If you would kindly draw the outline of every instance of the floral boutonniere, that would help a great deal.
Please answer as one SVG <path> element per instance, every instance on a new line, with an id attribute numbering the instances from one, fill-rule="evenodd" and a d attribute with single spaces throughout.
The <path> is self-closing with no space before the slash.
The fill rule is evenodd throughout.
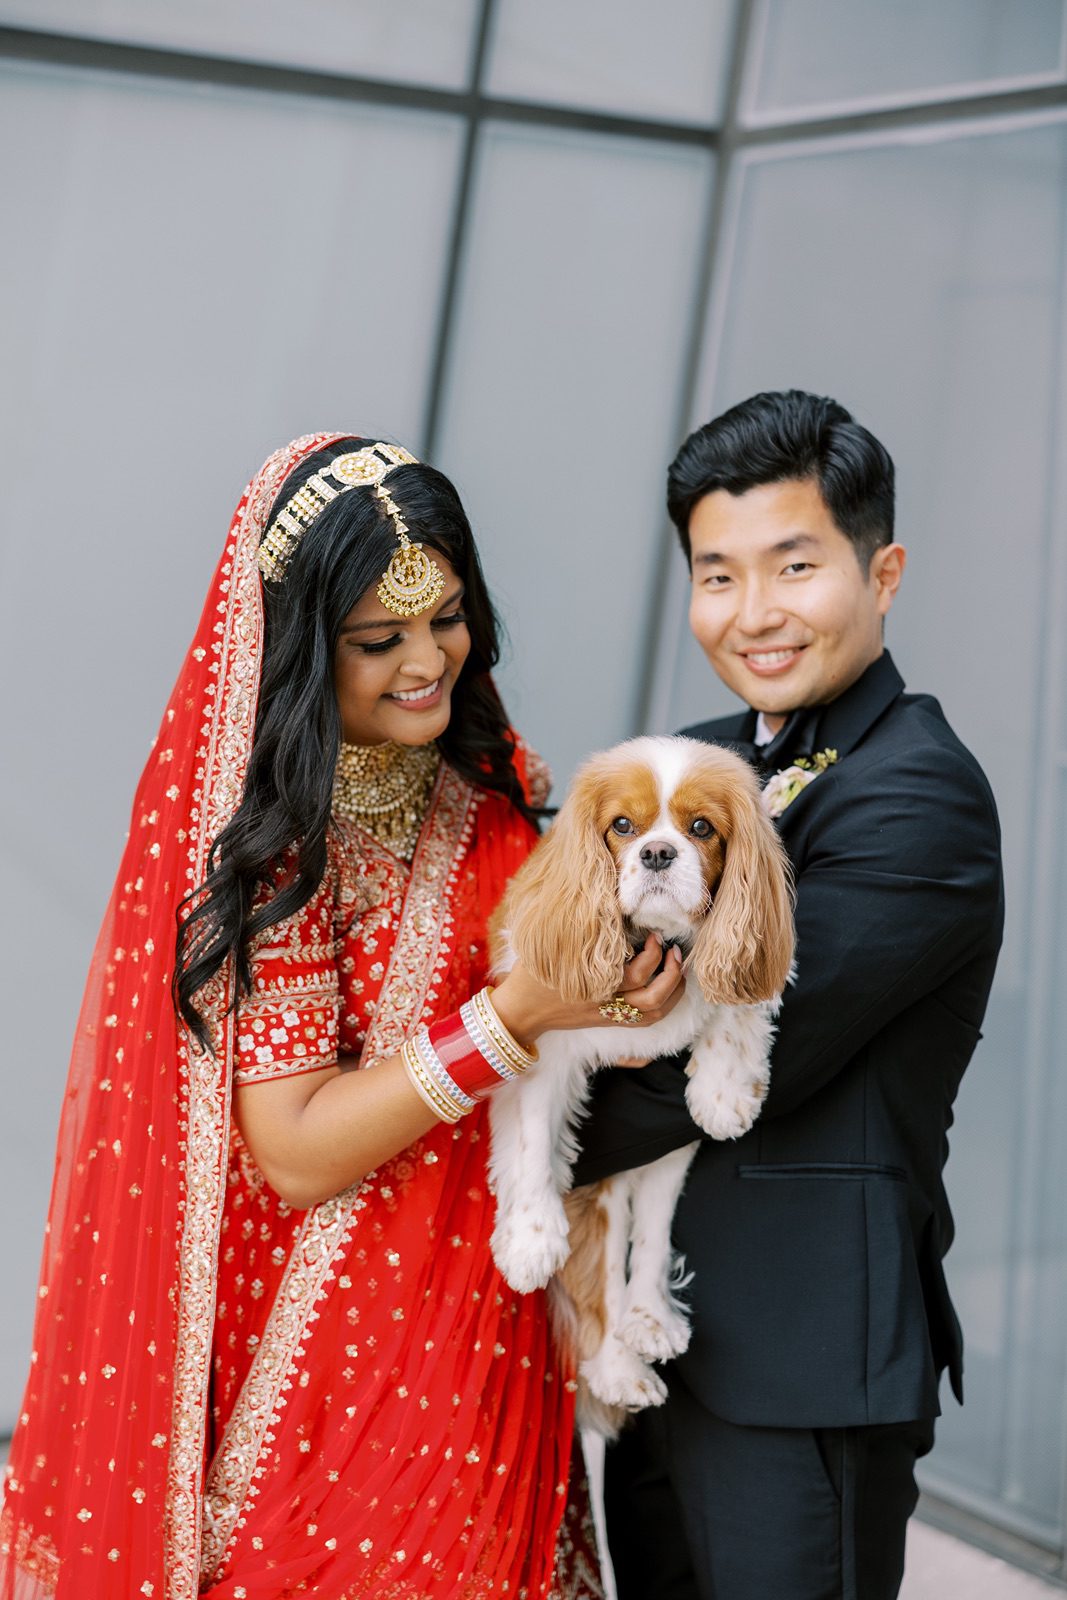
<path id="1" fill-rule="evenodd" d="M 762 804 L 769 817 L 778 818 L 809 783 L 839 760 L 836 749 L 825 749 L 808 758 L 798 758 L 794 764 L 776 773 L 769 779 L 762 792 Z"/>

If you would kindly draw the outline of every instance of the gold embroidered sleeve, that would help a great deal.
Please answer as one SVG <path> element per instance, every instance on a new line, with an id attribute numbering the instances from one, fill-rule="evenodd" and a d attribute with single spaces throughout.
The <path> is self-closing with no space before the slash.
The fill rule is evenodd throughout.
<path id="1" fill-rule="evenodd" d="M 326 875 L 306 906 L 268 929 L 255 940 L 250 955 L 253 989 L 240 1000 L 237 1017 L 237 1053 L 234 1082 L 241 1085 L 318 1069 L 337 1060 L 338 1044 L 339 990 L 335 935 L 336 861 L 332 847 Z"/>

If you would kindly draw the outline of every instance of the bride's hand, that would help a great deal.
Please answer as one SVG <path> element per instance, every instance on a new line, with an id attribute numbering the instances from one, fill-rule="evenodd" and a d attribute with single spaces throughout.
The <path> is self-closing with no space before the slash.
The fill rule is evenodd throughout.
<path id="1" fill-rule="evenodd" d="M 493 1003 L 503 1023 L 522 1044 L 531 1044 L 544 1032 L 620 1025 L 618 1021 L 600 1015 L 599 1002 L 568 1002 L 536 980 L 520 966 L 515 966 L 494 990 Z M 641 1030 L 665 1018 L 682 997 L 685 988 L 680 951 L 672 945 L 664 958 L 662 945 L 656 935 L 649 935 L 643 947 L 626 964 L 622 981 L 616 996 L 604 996 L 605 1002 L 618 998 L 641 1013 L 627 1024 L 638 1037 Z M 663 970 L 656 973 L 662 961 Z"/>

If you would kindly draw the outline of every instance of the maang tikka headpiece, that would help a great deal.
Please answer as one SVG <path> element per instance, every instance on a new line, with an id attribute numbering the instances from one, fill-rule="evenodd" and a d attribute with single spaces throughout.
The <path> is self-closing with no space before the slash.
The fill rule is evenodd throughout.
<path id="1" fill-rule="evenodd" d="M 445 576 L 419 543 L 410 541 L 408 528 L 383 481 L 399 465 L 418 464 L 417 458 L 401 447 L 379 441 L 354 452 L 344 453 L 308 478 L 280 511 L 261 542 L 257 556 L 260 571 L 265 581 L 282 582 L 289 562 L 304 533 L 331 501 L 353 488 L 373 488 L 393 524 L 399 544 L 377 588 L 378 599 L 385 608 L 401 617 L 417 616 L 439 600 L 445 588 Z M 327 481 L 331 477 L 339 487 Z"/>

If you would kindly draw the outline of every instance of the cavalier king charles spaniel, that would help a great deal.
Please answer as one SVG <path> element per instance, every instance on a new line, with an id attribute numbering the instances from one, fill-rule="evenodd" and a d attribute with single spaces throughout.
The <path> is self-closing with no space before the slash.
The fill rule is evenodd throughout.
<path id="1" fill-rule="evenodd" d="M 494 965 L 501 974 L 518 961 L 539 981 L 572 1001 L 602 1000 L 618 993 L 625 963 L 651 932 L 681 948 L 686 992 L 667 1017 L 638 1031 L 623 1025 L 546 1033 L 539 1041 L 540 1063 L 528 1076 L 500 1087 L 491 1099 L 491 1181 L 498 1208 L 491 1250 L 509 1285 L 524 1293 L 553 1281 L 553 1314 L 580 1359 L 580 1409 L 583 1422 L 612 1435 L 626 1411 L 662 1402 L 666 1388 L 649 1363 L 679 1354 L 688 1346 L 689 1322 L 676 1292 L 686 1282 L 670 1248 L 671 1219 L 698 1141 L 640 1168 L 569 1194 L 578 1131 L 593 1070 L 633 1056 L 666 1056 L 691 1048 L 685 1099 L 693 1119 L 713 1139 L 734 1139 L 754 1125 L 767 1090 L 774 1015 L 792 966 L 794 940 L 789 865 L 750 768 L 736 754 L 683 737 L 641 737 L 593 757 L 580 769 L 555 823 L 510 884 L 494 926 Z"/>

